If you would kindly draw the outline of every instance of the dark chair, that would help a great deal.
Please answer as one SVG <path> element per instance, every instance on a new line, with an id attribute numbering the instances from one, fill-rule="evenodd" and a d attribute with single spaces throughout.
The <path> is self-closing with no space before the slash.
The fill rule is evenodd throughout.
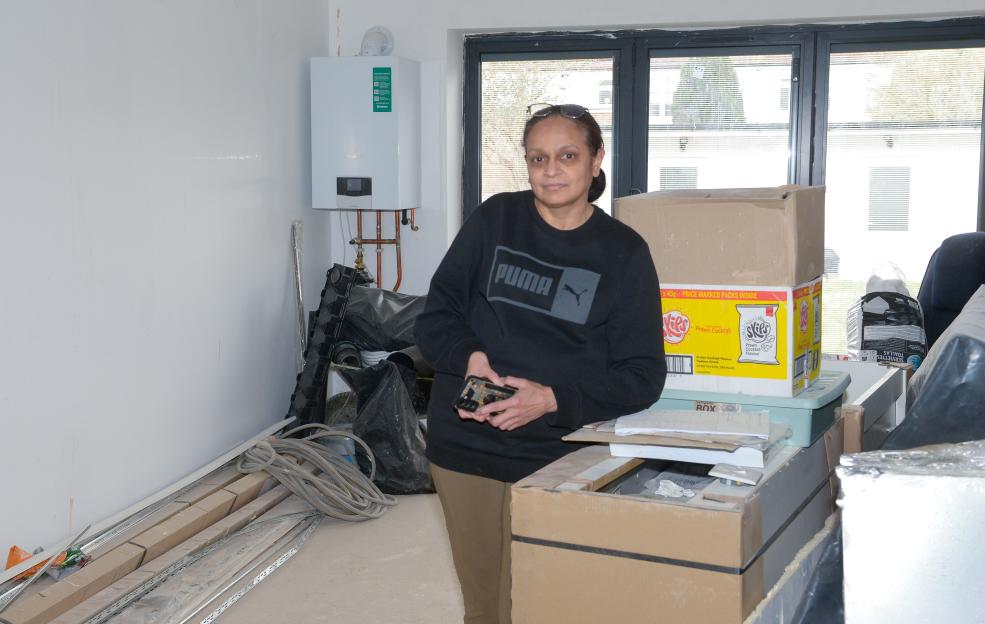
<path id="1" fill-rule="evenodd" d="M 918 300 L 922 306 L 929 349 L 951 322 L 955 319 L 971 296 L 985 281 L 985 232 L 972 232 L 946 238 L 931 257 L 919 291 Z"/>

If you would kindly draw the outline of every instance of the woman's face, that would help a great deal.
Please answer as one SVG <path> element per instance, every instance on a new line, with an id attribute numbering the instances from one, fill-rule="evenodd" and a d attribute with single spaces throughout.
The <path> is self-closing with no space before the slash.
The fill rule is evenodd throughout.
<path id="1" fill-rule="evenodd" d="M 537 200 L 549 208 L 578 208 L 587 203 L 587 194 L 593 178 L 599 174 L 604 152 L 602 148 L 593 156 L 582 132 L 577 123 L 562 116 L 551 116 L 533 126 L 526 139 L 526 160 L 530 185 Z"/>

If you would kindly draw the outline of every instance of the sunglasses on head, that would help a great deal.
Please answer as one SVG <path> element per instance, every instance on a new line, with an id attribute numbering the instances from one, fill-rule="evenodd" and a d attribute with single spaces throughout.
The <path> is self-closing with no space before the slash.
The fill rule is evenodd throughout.
<path id="1" fill-rule="evenodd" d="M 527 107 L 527 113 L 532 117 L 545 117 L 556 114 L 572 119 L 577 119 L 588 112 L 586 108 L 580 105 L 574 104 L 563 104 L 553 105 L 545 103 L 535 103 Z"/>

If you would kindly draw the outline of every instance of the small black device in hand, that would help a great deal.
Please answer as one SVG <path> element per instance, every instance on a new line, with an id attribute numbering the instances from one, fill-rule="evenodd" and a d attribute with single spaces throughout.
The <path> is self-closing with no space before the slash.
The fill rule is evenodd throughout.
<path id="1" fill-rule="evenodd" d="M 453 405 L 454 408 L 470 412 L 474 412 L 484 405 L 511 397 L 518 389 L 507 385 L 497 385 L 485 378 L 470 375 L 466 379 L 461 391 Z"/>

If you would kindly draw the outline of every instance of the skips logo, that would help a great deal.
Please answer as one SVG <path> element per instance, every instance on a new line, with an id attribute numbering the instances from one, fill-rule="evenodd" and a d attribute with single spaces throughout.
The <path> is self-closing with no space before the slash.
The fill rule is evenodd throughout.
<path id="1" fill-rule="evenodd" d="M 748 363 L 774 365 L 780 364 L 777 358 L 778 346 L 777 321 L 776 313 L 779 306 L 775 304 L 760 305 L 756 304 L 740 304 L 735 306 L 740 318 L 739 323 L 740 352 L 739 363 Z"/>
<path id="2" fill-rule="evenodd" d="M 670 344 L 679 344 L 684 340 L 690 328 L 691 323 L 689 317 L 678 311 L 674 310 L 663 315 L 663 319 L 664 341 Z"/>
<path id="3" fill-rule="evenodd" d="M 600 274 L 574 267 L 566 267 L 549 264 L 530 255 L 501 246 L 497 246 L 495 252 L 487 286 L 487 300 L 499 301 L 580 324 L 584 324 L 594 301 L 600 278 Z"/>

